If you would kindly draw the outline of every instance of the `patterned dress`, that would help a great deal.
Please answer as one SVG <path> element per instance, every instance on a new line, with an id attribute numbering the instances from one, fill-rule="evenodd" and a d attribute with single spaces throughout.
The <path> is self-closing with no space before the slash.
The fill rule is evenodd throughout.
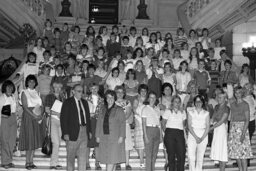
<path id="1" fill-rule="evenodd" d="M 228 148 L 229 158 L 234 159 L 248 159 L 253 157 L 250 141 L 249 137 L 249 133 L 248 128 L 246 131 L 245 138 L 243 142 L 240 141 L 241 136 L 243 131 L 244 124 L 245 124 L 242 120 L 241 122 L 235 121 L 233 121 L 233 116 L 236 115 L 243 115 L 244 112 L 247 111 L 249 112 L 249 108 L 248 104 L 244 101 L 240 103 L 233 102 L 235 103 L 232 103 L 230 108 L 231 110 L 231 116 L 230 131 L 228 139 Z"/>
<path id="2" fill-rule="evenodd" d="M 134 137 L 135 149 L 144 149 L 145 147 L 143 136 L 142 117 L 141 119 L 142 109 L 146 106 L 141 102 L 140 101 L 136 110 L 135 117 L 135 122 Z"/>

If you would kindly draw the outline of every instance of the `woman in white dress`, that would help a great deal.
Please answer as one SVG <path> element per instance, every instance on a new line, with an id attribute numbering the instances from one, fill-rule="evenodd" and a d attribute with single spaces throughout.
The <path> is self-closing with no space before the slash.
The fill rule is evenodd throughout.
<path id="1" fill-rule="evenodd" d="M 224 171 L 225 169 L 226 162 L 228 162 L 228 157 L 227 138 L 227 123 L 230 110 L 228 106 L 227 105 L 227 97 L 226 93 L 222 90 L 217 96 L 217 98 L 218 104 L 215 106 L 213 116 L 211 120 L 212 124 L 214 125 L 210 127 L 209 131 L 214 130 L 214 134 L 212 143 L 211 147 L 211 151 L 210 158 L 215 161 L 219 161 L 220 163 L 220 171 Z"/>

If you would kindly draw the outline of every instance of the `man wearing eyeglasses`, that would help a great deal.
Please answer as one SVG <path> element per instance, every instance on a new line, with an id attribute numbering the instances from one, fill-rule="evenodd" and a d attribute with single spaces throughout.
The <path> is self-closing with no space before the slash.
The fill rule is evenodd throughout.
<path id="1" fill-rule="evenodd" d="M 72 88 L 73 97 L 68 98 L 63 104 L 62 106 L 60 118 L 62 134 L 62 138 L 66 141 L 67 155 L 67 171 L 74 171 L 75 167 L 75 158 L 77 155 L 78 161 L 78 171 L 86 171 L 86 157 L 89 155 L 86 152 L 88 139 L 92 138 L 91 137 L 91 132 L 90 113 L 88 104 L 86 100 L 82 99 L 83 88 L 79 83 Z"/>

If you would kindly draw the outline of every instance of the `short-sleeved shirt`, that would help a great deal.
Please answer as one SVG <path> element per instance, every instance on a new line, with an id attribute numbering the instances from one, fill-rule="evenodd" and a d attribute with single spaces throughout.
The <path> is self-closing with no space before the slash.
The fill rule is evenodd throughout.
<path id="1" fill-rule="evenodd" d="M 222 118 L 223 114 L 226 113 L 229 115 L 230 111 L 230 109 L 227 105 L 226 103 L 224 106 L 220 106 L 218 103 L 214 108 L 213 116 L 212 118 L 213 122 L 219 122 Z"/>
<path id="2" fill-rule="evenodd" d="M 184 112 L 180 111 L 175 112 L 174 110 L 165 110 L 164 114 L 163 115 L 163 119 L 167 120 L 166 127 L 167 128 L 171 128 L 183 130 L 183 122 L 186 118 L 186 114 Z"/>
<path id="3" fill-rule="evenodd" d="M 142 118 L 146 118 L 146 126 L 160 126 L 160 112 L 159 108 L 155 107 L 155 108 L 150 107 L 152 106 L 147 105 L 143 108 L 142 113 Z"/>
<path id="4" fill-rule="evenodd" d="M 188 115 L 189 114 L 192 118 L 192 128 L 199 129 L 205 129 L 206 127 L 206 118 L 209 117 L 209 112 L 205 110 L 202 109 L 199 113 L 197 111 L 195 107 L 189 107 L 191 108 L 187 108 Z"/>
<path id="5" fill-rule="evenodd" d="M 205 70 L 201 71 L 197 70 L 196 72 L 195 70 L 194 76 L 195 80 L 197 83 L 199 89 L 207 89 L 208 85 L 208 81 L 212 80 L 211 79 L 209 74 L 208 71 Z"/>
<path id="6" fill-rule="evenodd" d="M 249 106 L 247 102 L 243 101 L 239 103 L 237 103 L 236 101 L 234 102 L 230 105 L 231 113 L 231 121 L 240 121 L 242 122 L 246 120 L 244 119 L 246 119 L 244 114 L 245 112 L 249 112 Z"/>

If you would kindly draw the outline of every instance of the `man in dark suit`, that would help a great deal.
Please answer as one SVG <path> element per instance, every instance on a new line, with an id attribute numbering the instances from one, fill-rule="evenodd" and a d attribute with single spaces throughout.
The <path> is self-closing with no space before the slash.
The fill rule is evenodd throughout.
<path id="1" fill-rule="evenodd" d="M 73 88 L 72 92 L 73 92 L 74 96 L 65 100 L 62 106 L 61 113 L 60 117 L 61 127 L 63 138 L 66 142 L 67 154 L 67 171 L 74 171 L 75 167 L 75 157 L 78 156 L 78 171 L 86 171 L 86 157 L 88 156 L 87 151 L 87 143 L 89 138 L 91 138 L 91 134 L 90 113 L 88 104 L 86 100 L 82 99 L 83 87 L 77 84 Z"/>

